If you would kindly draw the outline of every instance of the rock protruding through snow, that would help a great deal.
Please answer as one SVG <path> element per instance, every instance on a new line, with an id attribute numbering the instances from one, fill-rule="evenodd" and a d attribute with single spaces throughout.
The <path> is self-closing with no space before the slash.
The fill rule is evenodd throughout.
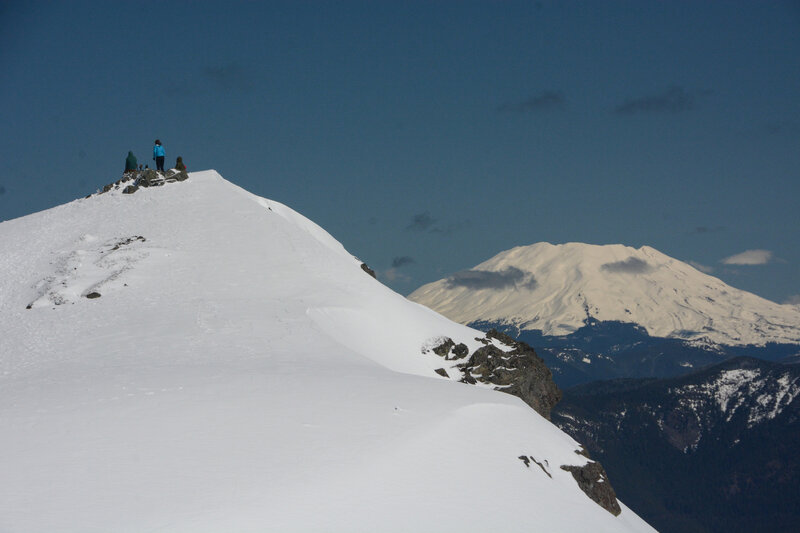
<path id="1" fill-rule="evenodd" d="M 561 469 L 568 471 L 572 474 L 578 485 L 593 501 L 616 516 L 621 513 L 621 509 L 617 500 L 615 492 L 608 479 L 605 471 L 602 465 L 596 462 L 590 462 L 580 467 L 567 465 L 562 465 Z"/>
<path id="2" fill-rule="evenodd" d="M 99 195 L 114 190 L 122 189 L 122 194 L 133 194 L 141 187 L 153 187 L 187 180 L 189 177 L 188 173 L 184 170 L 171 169 L 163 172 L 150 169 L 139 171 L 134 171 L 125 173 L 122 178 L 114 182 L 108 184 L 98 191 Z"/>
<path id="3" fill-rule="evenodd" d="M 519 397 L 545 418 L 549 419 L 551 410 L 561 398 L 561 392 L 553 380 L 551 372 L 531 346 L 491 329 L 483 338 L 477 338 L 483 345 L 470 354 L 466 345 L 462 343 L 457 344 L 451 339 L 447 337 L 442 338 L 439 344 L 430 349 L 446 361 L 465 360 L 455 366 L 461 373 L 460 381 L 471 384 L 481 383 L 491 385 L 497 390 Z"/>
<path id="4" fill-rule="evenodd" d="M 447 361 L 467 359 L 455 367 L 462 373 L 461 382 L 472 384 L 480 383 L 493 386 L 496 390 L 517 396 L 544 417 L 550 419 L 551 410 L 561 398 L 562 393 L 553 380 L 549 369 L 531 346 L 491 329 L 483 338 L 476 338 L 484 345 L 470 354 L 466 345 L 462 343 L 456 344 L 450 337 L 441 337 L 430 350 Z M 602 465 L 594 460 L 582 465 L 561 465 L 562 469 L 571 473 L 581 490 L 592 500 L 615 516 L 620 515 L 621 509 L 614 490 Z M 519 456 L 527 468 L 532 460 L 549 476 L 553 477 L 543 463 L 530 456 Z M 450 377 L 444 368 L 435 371 L 444 377 Z M 579 453 L 589 459 L 589 453 L 580 448 Z"/>

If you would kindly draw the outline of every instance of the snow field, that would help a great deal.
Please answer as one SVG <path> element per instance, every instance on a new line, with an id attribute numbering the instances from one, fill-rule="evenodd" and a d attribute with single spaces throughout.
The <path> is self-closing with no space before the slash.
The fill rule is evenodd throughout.
<path id="1" fill-rule="evenodd" d="M 280 203 L 256 197 L 208 171 L 192 173 L 187 181 L 125 195 L 114 191 L 0 224 L 0 501 L 0 531 L 15 532 L 422 531 L 653 531 L 627 508 L 616 518 L 587 498 L 560 464 L 585 464 L 575 442 L 515 397 L 442 379 L 434 371 L 446 362 L 421 348 L 434 336 L 448 336 L 475 349 L 477 333 L 397 295 L 364 273 L 356 259 L 320 227 Z M 549 466 L 550 478 L 536 464 L 526 468 L 519 455 L 531 456 Z"/>

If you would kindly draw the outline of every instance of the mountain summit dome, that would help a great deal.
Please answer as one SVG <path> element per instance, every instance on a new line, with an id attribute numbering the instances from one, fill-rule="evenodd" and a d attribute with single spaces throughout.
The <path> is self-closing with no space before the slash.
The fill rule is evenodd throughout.
<path id="1" fill-rule="evenodd" d="M 572 243 L 558 245 L 542 242 L 505 251 L 471 269 L 423 286 L 412 293 L 408 298 L 425 305 L 458 322 L 466 324 L 482 321 L 511 325 L 520 330 L 539 330 L 545 335 L 565 335 L 573 332 L 589 321 L 615 321 L 635 323 L 645 328 L 650 335 L 730 345 L 763 345 L 767 343 L 800 343 L 800 313 L 796 307 L 778 304 L 733 287 L 684 263 L 646 246 L 637 249 L 621 245 L 595 245 Z"/>
<path id="2" fill-rule="evenodd" d="M 9 532 L 218 531 L 551 531 L 644 532 L 653 530 L 623 504 L 613 514 L 587 497 L 585 473 L 595 472 L 594 487 L 608 485 L 597 464 L 578 453 L 580 446 L 521 400 L 484 384 L 456 383 L 457 360 L 435 350 L 452 344 L 455 357 L 489 346 L 502 353 L 508 346 L 478 331 L 453 322 L 389 290 L 360 269 L 362 264 L 323 229 L 283 204 L 255 196 L 225 180 L 215 171 L 191 173 L 187 180 L 125 194 L 119 188 L 0 224 L 0 471 L 2 475 L 0 530 Z M 470 512 L 469 503 L 479 501 L 492 512 Z"/>

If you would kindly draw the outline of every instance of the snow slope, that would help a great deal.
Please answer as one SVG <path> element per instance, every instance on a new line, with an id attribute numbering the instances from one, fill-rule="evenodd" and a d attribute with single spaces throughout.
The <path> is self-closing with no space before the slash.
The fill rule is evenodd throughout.
<path id="1" fill-rule="evenodd" d="M 0 532 L 436 531 L 653 531 L 626 507 L 616 518 L 589 499 L 560 465 L 581 465 L 587 461 L 574 452 L 579 445 L 514 396 L 441 378 L 434 371 L 446 362 L 422 348 L 443 334 L 476 349 L 479 332 L 455 323 L 390 291 L 361 270 L 359 262 L 321 228 L 284 205 L 249 194 L 212 171 L 192 173 L 189 180 L 124 195 L 115 190 L 0 224 Z M 532 456 L 546 466 L 528 469 L 518 457 Z"/>
<path id="2" fill-rule="evenodd" d="M 634 322 L 644 327 L 651 336 L 670 337 L 729 345 L 764 345 L 769 342 L 784 343 L 800 343 L 800 310 L 795 306 L 777 304 L 733 287 L 686 264 L 649 247 L 636 249 L 621 245 L 561 244 L 538 243 L 505 251 L 469 270 L 423 286 L 410 295 L 409 299 L 425 305 L 460 323 L 487 321 L 513 325 L 522 330 L 540 330 L 546 335 L 566 335 L 581 327 L 587 318 L 603 321 Z"/>

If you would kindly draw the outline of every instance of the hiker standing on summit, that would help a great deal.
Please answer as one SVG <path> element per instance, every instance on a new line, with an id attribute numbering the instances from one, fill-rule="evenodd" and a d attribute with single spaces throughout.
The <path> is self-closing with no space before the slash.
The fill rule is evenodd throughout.
<path id="1" fill-rule="evenodd" d="M 128 155 L 126 159 L 125 168 L 124 174 L 136 171 L 137 167 L 137 160 L 132 151 L 129 151 Z"/>
<path id="2" fill-rule="evenodd" d="M 153 158 L 156 162 L 157 170 L 164 171 L 165 150 L 162 145 L 160 140 L 156 139 L 155 144 L 153 151 Z"/>

